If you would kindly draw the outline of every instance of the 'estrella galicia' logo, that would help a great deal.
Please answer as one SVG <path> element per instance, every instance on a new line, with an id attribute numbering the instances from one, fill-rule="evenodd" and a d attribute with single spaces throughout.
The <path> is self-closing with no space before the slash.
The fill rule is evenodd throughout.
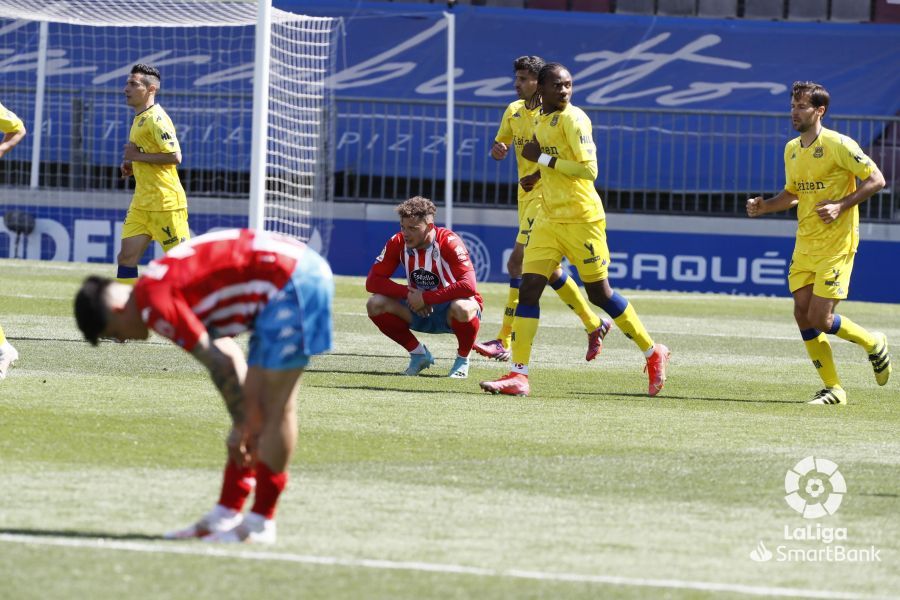
<path id="1" fill-rule="evenodd" d="M 438 288 L 438 279 L 435 273 L 422 269 L 415 269 L 410 275 L 411 281 L 416 288 L 420 290 L 430 291 Z"/>

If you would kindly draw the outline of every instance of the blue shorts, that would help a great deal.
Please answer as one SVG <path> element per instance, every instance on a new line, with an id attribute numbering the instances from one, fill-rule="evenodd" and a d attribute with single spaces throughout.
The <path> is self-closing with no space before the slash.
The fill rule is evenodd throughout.
<path id="1" fill-rule="evenodd" d="M 255 319 L 253 331 L 249 342 L 248 365 L 275 370 L 288 370 L 305 367 L 312 355 L 323 353 L 331 349 L 332 341 L 332 301 L 334 293 L 333 275 L 327 262 L 311 249 L 307 249 L 298 263 L 289 282 L 275 295 Z"/>
<path id="2" fill-rule="evenodd" d="M 421 317 L 414 312 L 412 314 L 411 330 L 423 333 L 434 334 L 453 333 L 452 329 L 448 324 L 448 314 L 450 301 L 432 306 L 433 312 L 427 317 Z"/>
<path id="3" fill-rule="evenodd" d="M 421 317 L 414 312 L 412 314 L 411 330 L 423 333 L 433 334 L 454 333 L 448 322 L 450 301 L 432 306 L 433 312 L 427 317 Z M 481 318 L 480 308 L 477 312 L 477 318 Z M 405 300 L 402 304 L 406 305 Z"/>

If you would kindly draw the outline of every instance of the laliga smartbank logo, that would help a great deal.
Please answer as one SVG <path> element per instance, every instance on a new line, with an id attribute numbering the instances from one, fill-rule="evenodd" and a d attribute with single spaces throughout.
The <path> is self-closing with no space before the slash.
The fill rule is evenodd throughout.
<path id="1" fill-rule="evenodd" d="M 848 541 L 848 529 L 844 527 L 831 527 L 818 523 L 799 526 L 784 525 L 782 535 L 783 543 L 776 545 L 771 549 L 761 539 L 749 555 L 754 562 L 767 562 L 773 560 L 780 562 L 881 562 L 880 549 L 872 545 L 864 547 L 855 547 L 842 543 Z M 786 472 L 784 481 L 785 501 L 789 507 L 801 515 L 803 519 L 812 520 L 833 515 L 839 508 L 847 491 L 846 482 L 836 463 L 827 459 L 808 456 L 801 460 Z"/>
<path id="2" fill-rule="evenodd" d="M 785 500 L 790 507 L 799 513 L 806 519 L 815 519 L 836 513 L 846 492 L 846 483 L 836 464 L 830 460 L 808 456 L 800 461 L 786 473 L 784 485 L 786 494 Z"/>

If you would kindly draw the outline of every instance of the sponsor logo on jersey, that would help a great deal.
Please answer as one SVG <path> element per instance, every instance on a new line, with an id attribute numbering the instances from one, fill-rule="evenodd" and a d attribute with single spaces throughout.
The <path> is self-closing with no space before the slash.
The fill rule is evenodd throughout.
<path id="1" fill-rule="evenodd" d="M 386 251 L 386 244 L 376 258 L 376 262 L 382 262 L 384 258 Z"/>
<path id="2" fill-rule="evenodd" d="M 422 269 L 415 269 L 410 275 L 411 282 L 418 289 L 428 291 L 438 289 L 439 281 L 437 275 L 433 272 Z"/>
<path id="3" fill-rule="evenodd" d="M 796 182 L 796 186 L 799 192 L 800 191 L 812 192 L 826 189 L 824 182 L 820 181 L 814 181 L 811 180 L 807 181 L 800 181 Z"/>

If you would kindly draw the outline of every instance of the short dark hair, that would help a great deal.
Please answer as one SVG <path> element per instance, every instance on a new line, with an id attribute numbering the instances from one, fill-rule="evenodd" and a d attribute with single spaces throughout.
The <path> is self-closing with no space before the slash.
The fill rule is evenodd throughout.
<path id="1" fill-rule="evenodd" d="M 113 280 L 96 276 L 89 276 L 84 281 L 75 298 L 74 307 L 76 321 L 86 340 L 96 347 L 100 335 L 105 329 L 108 323 L 109 311 L 104 300 L 105 291 Z"/>
<path id="2" fill-rule="evenodd" d="M 550 73 L 558 70 L 562 70 L 569 71 L 563 64 L 556 62 L 551 62 L 549 63 L 545 63 L 541 68 L 538 74 L 538 85 L 542 85 L 546 80 Z"/>
<path id="3" fill-rule="evenodd" d="M 426 198 L 419 196 L 415 196 L 405 201 L 396 207 L 396 211 L 401 218 L 413 218 L 419 220 L 428 220 L 428 217 L 431 217 L 432 221 L 436 212 L 436 208 L 432 201 Z"/>
<path id="4" fill-rule="evenodd" d="M 133 66 L 131 72 L 132 75 L 137 74 L 142 74 L 145 78 L 145 83 L 153 84 L 159 87 L 161 82 L 161 75 L 159 70 L 152 66 L 140 63 Z M 150 81 L 147 81 L 149 77 Z"/>
<path id="5" fill-rule="evenodd" d="M 827 113 L 830 101 L 830 94 L 823 86 L 817 83 L 809 81 L 799 81 L 793 83 L 791 96 L 793 100 L 798 100 L 805 95 L 809 95 L 810 102 L 814 108 L 824 107 Z"/>
<path id="6" fill-rule="evenodd" d="M 545 62 L 543 58 L 536 56 L 527 55 L 518 57 L 514 62 L 514 71 L 525 70 L 536 76 L 538 75 Z"/>

